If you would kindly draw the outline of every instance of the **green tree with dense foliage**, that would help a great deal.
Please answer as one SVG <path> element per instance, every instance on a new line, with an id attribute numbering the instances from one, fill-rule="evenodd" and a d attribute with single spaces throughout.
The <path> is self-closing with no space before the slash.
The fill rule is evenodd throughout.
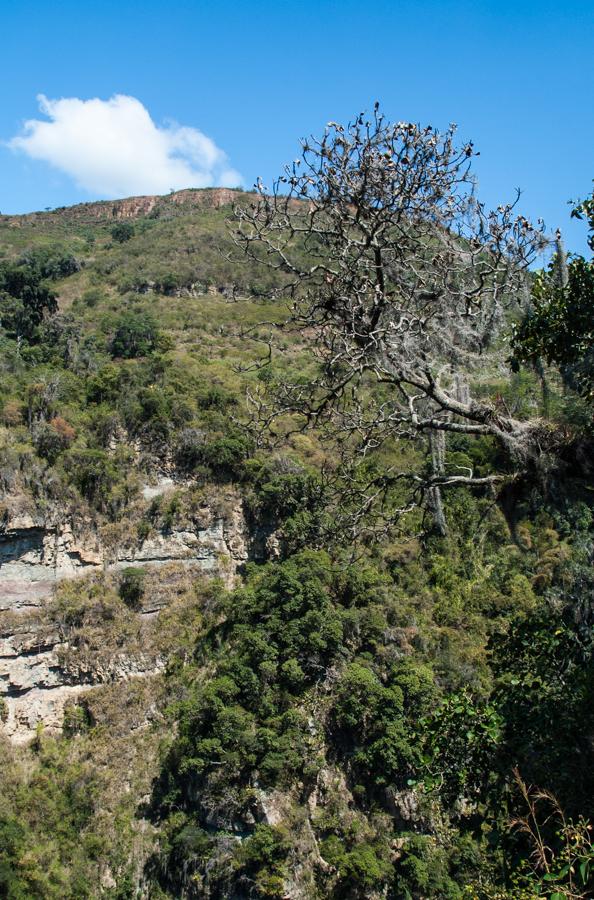
<path id="1" fill-rule="evenodd" d="M 117 224 L 112 228 L 111 233 L 112 239 L 118 243 L 124 243 L 130 240 L 134 234 L 134 226 L 131 222 L 123 221 Z"/>
<path id="2" fill-rule="evenodd" d="M 114 333 L 110 346 L 112 356 L 127 359 L 131 359 L 148 355 L 156 348 L 159 336 L 159 329 L 153 316 L 146 312 L 139 312 L 131 311 L 122 314 L 116 324 Z"/>
<path id="3" fill-rule="evenodd" d="M 0 265 L 0 325 L 9 335 L 13 335 L 19 340 L 34 340 L 38 333 L 38 328 L 45 316 L 54 314 L 57 310 L 57 301 L 55 292 L 48 286 L 43 277 L 37 269 L 25 263 L 18 264 L 4 263 Z"/>
<path id="4" fill-rule="evenodd" d="M 513 342 L 514 352 L 513 362 L 517 368 L 519 363 L 536 362 L 541 358 L 558 367 L 566 384 L 585 397 L 590 403 L 594 402 L 594 258 L 587 260 L 584 256 L 575 254 L 567 262 L 562 244 L 558 241 L 558 249 L 547 270 L 538 272 L 535 276 L 531 295 L 532 303 L 530 311 L 516 329 Z M 594 195 L 573 209 L 573 215 L 587 220 L 590 232 L 588 243 L 594 254 Z"/>

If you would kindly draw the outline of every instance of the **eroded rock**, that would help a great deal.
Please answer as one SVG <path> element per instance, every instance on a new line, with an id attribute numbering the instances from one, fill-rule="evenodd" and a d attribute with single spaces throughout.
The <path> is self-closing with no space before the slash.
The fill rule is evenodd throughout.
<path id="1" fill-rule="evenodd" d="M 0 695 L 3 701 L 3 719 L 0 728 L 15 743 L 25 743 L 34 736 L 38 725 L 42 725 L 46 732 L 55 733 L 62 729 L 65 705 L 79 694 L 97 685 L 155 674 L 163 669 L 165 661 L 161 658 L 142 653 L 131 656 L 123 653 L 112 656 L 108 661 L 88 661 L 83 655 L 79 660 L 76 653 L 68 653 L 70 646 L 58 629 L 49 625 L 30 625 L 5 634 L 0 639 Z"/>
<path id="2" fill-rule="evenodd" d="M 0 536 L 0 611 L 26 611 L 38 606 L 45 597 L 49 596 L 56 582 L 95 570 L 119 570 L 131 566 L 158 565 L 174 561 L 198 565 L 203 570 L 220 576 L 229 586 L 233 583 L 237 569 L 248 557 L 248 537 L 241 501 L 236 498 L 228 505 L 224 516 L 214 514 L 205 507 L 203 524 L 192 523 L 165 531 L 156 531 L 141 541 L 133 534 L 128 534 L 114 549 L 102 546 L 98 534 L 89 528 L 76 535 L 68 521 L 58 525 L 46 524 L 29 516 L 9 520 Z"/>

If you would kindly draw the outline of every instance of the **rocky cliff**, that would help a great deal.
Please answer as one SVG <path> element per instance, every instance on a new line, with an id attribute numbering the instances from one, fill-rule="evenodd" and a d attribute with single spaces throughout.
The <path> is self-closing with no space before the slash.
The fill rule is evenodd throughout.
<path id="1" fill-rule="evenodd" d="M 64 721 L 64 712 L 66 705 L 94 686 L 123 681 L 160 672 L 163 668 L 163 660 L 149 653 L 130 654 L 123 652 L 106 661 L 84 657 L 77 648 L 73 648 L 58 626 L 37 621 L 24 621 L 7 627 L 6 631 L 0 634 L 0 684 L 2 731 L 15 743 L 27 743 L 41 726 L 48 734 L 61 731 Z"/>
<path id="2" fill-rule="evenodd" d="M 153 649 L 145 627 L 176 595 L 166 577 L 171 568 L 192 578 L 216 574 L 228 587 L 234 583 L 238 567 L 248 559 L 249 541 L 241 499 L 231 491 L 221 494 L 216 508 L 206 505 L 201 509 L 199 521 L 178 522 L 167 529 L 156 529 L 142 540 L 130 526 L 112 548 L 88 522 L 55 521 L 55 515 L 30 512 L 5 516 L 0 539 L 0 727 L 15 743 L 30 740 L 39 725 L 54 732 L 62 727 L 65 705 L 92 686 L 158 673 L 165 663 L 158 650 Z M 88 642 L 73 642 L 51 603 L 59 584 L 80 584 L 81 593 L 89 576 L 110 577 L 117 584 L 118 572 L 130 567 L 142 567 L 152 571 L 165 569 L 165 580 L 154 581 L 135 617 L 141 624 L 136 640 L 105 654 L 99 639 L 97 652 L 89 652 Z M 173 489 L 166 479 L 160 485 L 145 488 L 146 500 L 165 495 Z"/>
<path id="3" fill-rule="evenodd" d="M 40 223 L 59 219 L 69 223 L 96 223 L 135 219 L 150 215 L 154 217 L 186 213 L 194 209 L 216 209 L 236 202 L 245 197 L 245 192 L 226 188 L 209 188 L 205 189 L 185 189 L 161 196 L 149 195 L 110 201 L 98 201 L 22 215 L 0 215 L 0 222 L 17 228 L 28 223 Z"/>

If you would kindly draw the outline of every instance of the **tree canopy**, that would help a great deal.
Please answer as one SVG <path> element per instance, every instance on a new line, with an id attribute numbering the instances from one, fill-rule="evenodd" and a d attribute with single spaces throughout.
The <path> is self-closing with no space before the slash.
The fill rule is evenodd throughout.
<path id="1" fill-rule="evenodd" d="M 532 289 L 532 306 L 516 331 L 514 337 L 514 364 L 534 362 L 541 358 L 559 367 L 565 383 L 594 403 L 594 259 L 587 260 L 584 256 L 576 254 L 567 261 L 561 244 L 546 271 L 537 272 Z M 574 217 L 587 219 L 590 232 L 587 244 L 594 253 L 594 195 L 575 207 L 573 213 Z"/>
<path id="2" fill-rule="evenodd" d="M 5 263 L 0 266 L 0 325 L 10 334 L 14 335 L 18 338 L 33 339 L 45 315 L 57 312 L 56 295 L 44 280 L 44 276 L 37 266 L 22 262 L 17 264 Z"/>

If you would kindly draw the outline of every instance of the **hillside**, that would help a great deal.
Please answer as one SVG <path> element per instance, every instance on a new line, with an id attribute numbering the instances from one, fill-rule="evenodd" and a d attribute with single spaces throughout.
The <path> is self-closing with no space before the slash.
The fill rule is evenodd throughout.
<path id="1" fill-rule="evenodd" d="M 589 407 L 549 369 L 546 383 L 529 367 L 512 374 L 505 344 L 491 346 L 474 378 L 480 397 L 524 421 L 533 417 L 566 442 L 521 477 L 490 435 L 447 435 L 447 455 L 454 469 L 501 476 L 496 485 L 456 486 L 442 495 L 448 530 L 443 535 L 419 505 L 390 528 L 353 542 L 341 529 L 346 509 L 331 491 L 340 474 L 339 452 L 321 428 L 299 429 L 288 411 L 271 437 L 251 426 L 257 390 L 306 380 L 316 369 L 306 331 L 275 329 L 286 317 L 285 276 L 241 255 L 228 233 L 234 203 L 251 203 L 250 194 L 216 189 L 87 204 L 0 220 L 0 894 L 14 900 L 33 898 L 219 898 L 507 900 L 591 896 L 594 707 L 592 691 L 592 549 L 594 490 Z M 427 440 L 390 439 L 369 454 L 365 478 L 401 464 L 425 472 L 431 456 Z M 546 831 L 548 881 L 532 866 L 530 833 L 509 826 L 513 816 L 528 814 L 530 829 Z M 582 881 L 566 891 L 568 862 L 574 861 Z M 365 384 L 366 396 L 384 401 L 380 388 Z M 258 367 L 272 342 L 271 366 Z M 530 818 L 525 799 L 543 809 Z M 561 807 L 566 818 L 544 821 Z M 526 785 L 554 794 L 537 797 Z"/>

